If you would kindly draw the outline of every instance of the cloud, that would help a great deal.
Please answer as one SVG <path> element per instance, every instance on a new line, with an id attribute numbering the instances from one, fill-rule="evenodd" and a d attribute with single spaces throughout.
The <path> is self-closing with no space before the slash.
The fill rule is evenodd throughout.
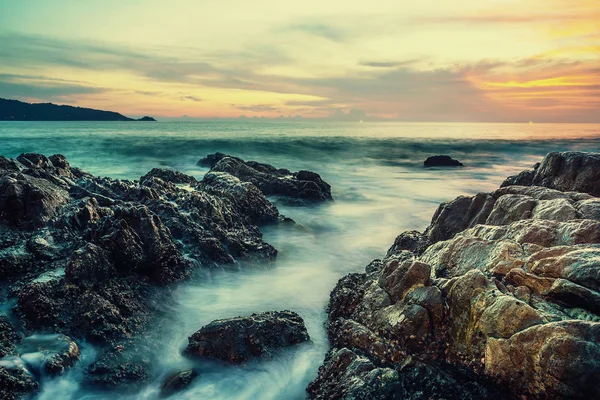
<path id="1" fill-rule="evenodd" d="M 256 112 L 260 113 L 261 112 L 266 112 L 277 111 L 281 110 L 277 107 L 271 105 L 265 104 L 255 104 L 257 105 L 243 106 L 236 106 L 237 109 L 245 111 Z"/>
<path id="2" fill-rule="evenodd" d="M 88 95 L 106 93 L 109 89 L 90 86 L 86 86 L 82 84 L 73 84 L 78 81 L 72 81 L 56 79 L 50 79 L 40 76 L 35 76 L 31 77 L 23 75 L 7 74 L 0 74 L 0 96 L 7 98 L 26 99 L 35 99 L 53 101 L 64 101 L 69 100 L 78 95 Z"/>
<path id="3" fill-rule="evenodd" d="M 205 101 L 201 98 L 196 96 L 188 95 L 187 96 L 183 96 L 182 99 L 191 101 L 196 102 L 200 102 Z"/>
<path id="4" fill-rule="evenodd" d="M 285 28 L 286 30 L 291 31 L 296 31 L 305 33 L 330 40 L 334 42 L 342 42 L 348 40 L 348 34 L 343 30 L 327 24 L 321 23 L 310 22 L 301 23 L 293 24 Z"/>
<path id="5" fill-rule="evenodd" d="M 423 61 L 418 59 L 411 59 L 413 60 L 397 61 L 363 61 L 359 62 L 359 65 L 364 66 L 376 68 L 395 68 L 413 65 L 418 62 Z"/>
<path id="6" fill-rule="evenodd" d="M 345 70 L 335 74 L 303 76 L 293 76 L 264 71 L 264 65 L 291 62 L 283 50 L 263 45 L 225 54 L 201 54 L 192 49 L 177 49 L 151 46 L 132 49 L 105 43 L 60 39 L 3 32 L 0 36 L 0 57 L 2 61 L 0 79 L 0 94 L 9 97 L 32 97 L 51 100 L 67 99 L 73 96 L 103 93 L 108 91 L 119 92 L 118 88 L 101 88 L 85 82 L 47 77 L 56 67 L 107 72 L 124 71 L 150 83 L 161 90 L 134 90 L 138 94 L 189 102 L 201 102 L 205 99 L 192 94 L 201 87 L 229 91 L 256 91 L 278 96 L 277 104 L 281 104 L 281 95 L 308 96 L 313 100 L 289 100 L 278 106 L 264 102 L 232 107 L 239 110 L 266 114 L 300 112 L 306 115 L 329 115 L 338 111 L 363 110 L 365 115 L 424 121 L 506 121 L 526 119 L 529 107 L 539 111 L 535 119 L 592 120 L 595 103 L 590 100 L 597 97 L 600 72 L 593 62 L 579 61 L 545 56 L 508 60 L 488 60 L 420 70 L 416 66 L 424 59 L 412 59 L 396 61 L 366 59 L 358 62 L 358 66 L 369 67 Z M 321 24 L 296 24 L 294 29 L 333 40 L 344 40 L 346 33 Z M 590 78 L 588 82 L 572 82 L 567 86 L 526 87 L 526 83 L 541 79 L 568 78 L 576 75 Z M 25 67 L 49 73 L 22 75 L 8 72 Z M 552 108 L 553 112 L 546 115 L 542 112 L 544 108 Z M 539 100 L 553 95 L 555 102 Z M 167 84 L 171 92 L 162 91 Z"/>

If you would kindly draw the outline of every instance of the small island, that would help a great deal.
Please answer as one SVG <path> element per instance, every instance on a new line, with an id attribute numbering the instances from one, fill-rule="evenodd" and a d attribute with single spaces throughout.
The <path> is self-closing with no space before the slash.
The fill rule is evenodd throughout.
<path id="1" fill-rule="evenodd" d="M 67 105 L 58 105 L 51 103 L 27 103 L 16 100 L 4 99 L 0 98 L 0 121 L 145 121 L 149 121 L 156 122 L 154 118 L 148 116 L 138 119 L 130 118 L 116 112 L 69 106 Z"/>

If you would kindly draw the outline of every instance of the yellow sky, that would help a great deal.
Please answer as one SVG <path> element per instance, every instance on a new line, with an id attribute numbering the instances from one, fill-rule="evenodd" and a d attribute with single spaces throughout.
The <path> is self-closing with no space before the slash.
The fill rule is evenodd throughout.
<path id="1" fill-rule="evenodd" d="M 529 121 L 600 122 L 600 0 L 446 0 L 348 2 L 339 0 L 290 2 L 285 1 L 179 0 L 82 1 L 0 0 L 0 96 L 31 101 L 46 101 L 115 110 L 130 115 L 216 117 L 301 115 L 305 117 L 328 117 L 337 111 L 361 110 L 353 114 L 418 121 Z"/>

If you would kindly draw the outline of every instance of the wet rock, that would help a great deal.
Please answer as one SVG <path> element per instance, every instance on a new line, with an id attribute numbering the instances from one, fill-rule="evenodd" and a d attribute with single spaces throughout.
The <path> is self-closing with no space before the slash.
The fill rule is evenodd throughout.
<path id="1" fill-rule="evenodd" d="M 13 354 L 15 350 L 15 344 L 20 338 L 9 319 L 5 315 L 0 315 L 0 358 L 10 354 Z"/>
<path id="2" fill-rule="evenodd" d="M 82 248 L 74 252 L 66 268 L 65 273 L 66 280 L 81 285 L 87 285 L 105 281 L 116 275 L 116 268 L 110 260 L 110 256 L 108 252 L 102 248 L 91 243 L 88 243 Z"/>
<path id="3" fill-rule="evenodd" d="M 79 360 L 80 354 L 79 346 L 67 336 L 61 335 L 33 335 L 22 340 L 17 347 L 21 358 L 25 363 L 30 371 L 34 371 L 38 374 L 59 375 L 63 374 L 65 370 L 73 366 Z"/>
<path id="4" fill-rule="evenodd" d="M 391 398 L 394 384 L 398 378 L 398 374 L 395 370 L 388 368 L 378 368 L 368 359 L 344 348 L 328 354 L 323 366 L 319 367 L 318 377 L 308 385 L 307 391 L 311 399 L 325 400 L 354 399 L 386 399 Z"/>
<path id="5" fill-rule="evenodd" d="M 279 169 L 267 164 L 263 164 L 252 161 L 247 162 L 239 158 L 225 155 L 221 153 L 210 155 L 199 161 L 199 165 L 206 166 L 210 166 L 212 172 L 226 172 L 238 178 L 244 182 L 249 182 L 257 186 L 261 191 L 267 195 L 273 195 L 289 197 L 309 201 L 320 201 L 333 200 L 330 185 L 321 179 L 320 175 L 310 171 L 291 172 L 285 169 Z"/>
<path id="6" fill-rule="evenodd" d="M 160 391 L 161 397 L 167 397 L 172 395 L 186 388 L 198 377 L 198 373 L 191 369 L 190 370 L 178 371 L 171 374 L 165 378 L 160 387 Z"/>
<path id="7" fill-rule="evenodd" d="M 296 313 L 289 311 L 267 312 L 260 314 L 254 314 L 250 316 L 213 321 L 189 337 L 189 344 L 183 353 L 192 357 L 206 357 L 215 358 L 230 363 L 236 364 L 245 362 L 255 357 L 264 358 L 270 358 L 277 349 L 291 346 L 309 340 L 308 333 L 301 317 Z"/>
<path id="8" fill-rule="evenodd" d="M 142 348 L 132 343 L 123 343 L 109 348 L 100 355 L 100 357 L 85 370 L 84 383 L 86 385 L 106 389 L 113 389 L 118 388 L 130 391 L 134 390 L 152 378 L 152 361 L 147 349 Z"/>
<path id="9" fill-rule="evenodd" d="M 596 153 L 572 152 L 554 152 L 546 155 L 537 169 L 535 169 L 533 179 L 528 179 L 518 180 L 509 178 L 503 186 L 511 184 L 517 184 L 529 186 L 541 186 L 564 191 L 570 191 L 587 193 L 597 197 L 600 196 L 600 154 Z M 530 175 L 531 171 L 525 174 Z"/>
<path id="10" fill-rule="evenodd" d="M 465 399 L 521 397 L 547 399 L 595 398 L 599 396 L 600 306 L 600 226 L 596 201 L 593 197 L 597 155 L 562 154 L 550 154 L 534 173 L 536 181 L 546 186 L 506 186 L 491 193 L 458 198 L 439 207 L 425 233 L 407 232 L 399 236 L 385 258 L 371 262 L 363 274 L 351 274 L 341 279 L 331 295 L 328 310 L 327 331 L 332 348 L 316 380 L 307 388 L 311 398 L 364 398 L 348 395 L 356 387 L 374 397 L 411 399 L 432 398 Z M 368 380 L 368 372 L 388 368 L 397 373 L 381 395 L 379 383 Z M 533 179 L 529 173 L 508 181 L 523 184 Z M 353 366 L 357 357 L 364 359 L 365 371 Z"/>
<path id="11" fill-rule="evenodd" d="M 394 384 L 391 397 L 393 399 L 413 400 L 430 399 L 465 400 L 472 400 L 487 399 L 491 400 L 502 399 L 512 399 L 510 395 L 484 377 L 476 375 L 467 369 L 443 363 L 436 363 L 428 364 L 416 362 L 412 362 L 399 373 L 398 383 Z"/>
<path id="12" fill-rule="evenodd" d="M 428 246 L 429 244 L 425 235 L 417 231 L 407 231 L 409 232 L 404 232 L 397 236 L 393 244 L 388 251 L 386 256 L 389 257 L 398 252 L 403 251 L 409 251 L 413 253 L 418 256 L 422 254 Z"/>
<path id="13" fill-rule="evenodd" d="M 534 177 L 536 172 L 540 165 L 540 163 L 536 163 L 533 168 L 534 169 L 529 170 L 525 170 L 521 172 L 517 175 L 508 177 L 501 185 L 501 187 L 514 186 L 532 186 Z"/>
<path id="14" fill-rule="evenodd" d="M 25 368 L 21 367 L 8 368 L 0 364 L 0 398 L 4 400 L 19 400 L 37 392 L 39 388 L 39 385 Z"/>
<path id="15" fill-rule="evenodd" d="M 490 376 L 508 383 L 513 393 L 538 393 L 554 398 L 595 398 L 600 396 L 600 388 L 597 380 L 600 375 L 600 324 L 580 321 L 560 321 L 532 327 L 505 339 L 490 338 L 487 343 L 485 359 L 486 373 Z"/>
<path id="16" fill-rule="evenodd" d="M 175 170 L 163 168 L 154 168 L 145 175 L 140 178 L 140 183 L 144 184 L 152 177 L 159 178 L 164 181 L 173 183 L 178 184 L 187 184 L 194 185 L 199 182 L 192 176 L 187 175 Z"/>
<path id="17" fill-rule="evenodd" d="M 264 224 L 277 222 L 279 218 L 279 213 L 277 209 L 263 194 L 255 185 L 247 182 L 242 182 L 236 177 L 225 172 L 208 172 L 201 181 L 201 187 L 208 192 L 219 196 L 226 197 L 236 204 L 245 214 L 249 216 L 252 222 L 258 224 Z"/>
<path id="18" fill-rule="evenodd" d="M 188 278 L 200 267 L 212 268 L 243 259 L 258 258 L 268 260 L 274 259 L 278 251 L 263 241 L 258 224 L 275 223 L 280 219 L 278 211 L 258 188 L 225 173 L 212 173 L 201 183 L 189 176 L 168 169 L 154 169 L 137 181 L 96 177 L 71 166 L 63 155 L 22 154 L 16 161 L 0 157 L 0 273 L 5 280 L 9 296 L 16 299 L 15 314 L 25 335 L 43 332 L 77 337 L 109 350 L 91 364 L 85 379 L 96 386 L 127 385 L 154 377 L 147 361 L 151 352 L 119 347 L 123 342 L 146 332 L 155 322 L 159 312 L 172 297 L 168 285 Z M 60 374 L 74 362 L 76 345 L 67 351 L 38 348 L 18 356 L 18 341 L 10 327 L 0 319 L 0 352 L 27 364 L 36 376 Z"/>
<path id="19" fill-rule="evenodd" d="M 22 174 L 10 174 L 0 178 L 0 220 L 5 220 L 14 225 L 26 225 L 39 226 L 43 225 L 50 219 L 55 216 L 59 206 L 67 201 L 67 193 L 52 183 L 45 180 Z"/>
<path id="20" fill-rule="evenodd" d="M 446 155 L 437 155 L 435 156 L 431 156 L 427 158 L 424 162 L 424 167 L 460 167 L 464 166 L 462 163 Z"/>

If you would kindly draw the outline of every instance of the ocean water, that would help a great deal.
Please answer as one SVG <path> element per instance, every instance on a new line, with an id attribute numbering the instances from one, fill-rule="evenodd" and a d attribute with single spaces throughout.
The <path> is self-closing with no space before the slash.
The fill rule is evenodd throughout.
<path id="1" fill-rule="evenodd" d="M 75 166 L 97 175 L 135 180 L 156 166 L 173 168 L 200 178 L 208 170 L 195 165 L 201 157 L 217 151 L 294 170 L 307 169 L 317 172 L 331 185 L 335 202 L 303 207 L 278 204 L 280 211 L 301 225 L 301 229 L 284 226 L 270 226 L 263 229 L 265 239 L 279 250 L 278 261 L 268 264 L 245 265 L 237 270 L 202 271 L 198 277 L 175 288 L 175 302 L 167 306 L 163 323 L 157 329 L 159 363 L 154 367 L 159 378 L 133 393 L 93 393 L 79 387 L 83 367 L 95 357 L 96 349 L 83 343 L 83 360 L 64 376 L 44 383 L 39 399 L 157 399 L 161 378 L 179 368 L 196 366 L 201 376 L 186 390 L 173 397 L 179 399 L 303 399 L 305 386 L 315 377 L 328 346 L 324 328 L 325 310 L 330 292 L 339 278 L 350 272 L 360 272 L 373 258 L 382 258 L 398 233 L 411 229 L 424 230 L 439 203 L 461 195 L 494 190 L 508 176 L 530 167 L 550 151 L 600 151 L 600 125 L 567 124 L 359 123 L 253 121 L 201 122 L 116 123 L 62 122 L 0 122 L 0 154 L 14 158 L 22 152 L 61 153 Z M 211 320 L 265 311 L 292 309 L 304 317 L 312 342 L 279 352 L 273 360 L 233 367 L 211 362 L 191 362 L 180 355 L 190 335 Z M 425 169 L 422 164 L 427 156 L 446 153 L 467 165 L 458 169 Z"/>

